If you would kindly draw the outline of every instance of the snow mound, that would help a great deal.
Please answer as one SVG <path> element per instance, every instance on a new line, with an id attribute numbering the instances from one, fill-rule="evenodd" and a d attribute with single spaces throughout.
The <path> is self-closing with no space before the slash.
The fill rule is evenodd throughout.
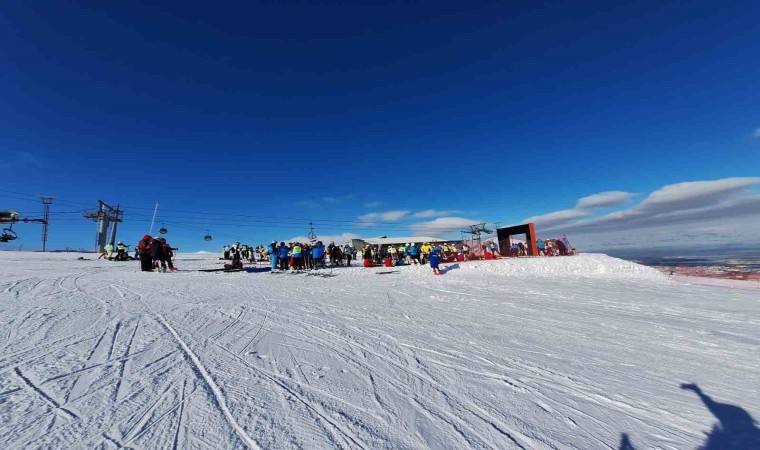
<path id="1" fill-rule="evenodd" d="M 459 269 L 466 271 L 479 271 L 495 275 L 510 276 L 537 276 L 560 277 L 564 276 L 579 277 L 616 277 L 659 280 L 668 278 L 658 270 L 629 261 L 611 257 L 603 254 L 580 254 L 570 257 L 516 258 L 510 258 L 493 261 L 480 261 L 463 263 L 459 264 Z"/>

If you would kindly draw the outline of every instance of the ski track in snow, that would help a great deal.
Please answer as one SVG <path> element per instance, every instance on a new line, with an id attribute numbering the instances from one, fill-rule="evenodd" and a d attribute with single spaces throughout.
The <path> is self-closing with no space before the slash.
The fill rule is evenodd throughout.
<path id="1" fill-rule="evenodd" d="M 139 272 L 137 262 L 76 261 L 77 254 L 0 253 L 0 343 L 0 440 L 4 448 L 467 448 L 618 448 L 624 432 L 636 448 L 698 448 L 717 420 L 695 394 L 680 389 L 680 383 L 697 383 L 712 399 L 738 406 L 760 420 L 760 314 L 760 291 L 750 282 L 725 282 L 716 286 L 666 277 L 655 270 L 600 255 L 454 264 L 436 278 L 425 267 L 402 267 L 393 277 L 375 276 L 375 269 L 333 268 L 334 278 L 297 274 L 177 272 L 164 274 Z M 216 255 L 176 261 L 184 269 L 217 267 Z"/>

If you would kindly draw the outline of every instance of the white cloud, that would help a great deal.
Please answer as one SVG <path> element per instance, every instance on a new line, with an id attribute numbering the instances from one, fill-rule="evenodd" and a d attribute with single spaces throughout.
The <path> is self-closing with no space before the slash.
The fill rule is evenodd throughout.
<path id="1" fill-rule="evenodd" d="M 636 194 L 622 191 L 608 191 L 581 198 L 576 205 L 576 209 L 595 209 L 610 208 L 627 203 Z"/>
<path id="2" fill-rule="evenodd" d="M 729 178 L 718 180 L 680 183 L 666 186 L 652 193 L 637 207 L 630 210 L 652 213 L 669 212 L 675 209 L 689 209 L 702 207 L 722 201 L 738 192 L 743 191 L 753 186 L 760 185 L 760 178 Z"/>
<path id="3" fill-rule="evenodd" d="M 563 210 L 537 216 L 533 216 L 523 220 L 523 223 L 533 222 L 544 227 L 551 227 L 572 222 L 582 218 L 592 217 L 595 210 L 607 209 L 622 205 L 630 201 L 636 194 L 622 191 L 607 191 L 580 198 L 574 209 Z"/>
<path id="4" fill-rule="evenodd" d="M 756 137 L 760 138 L 760 128 L 758 128 L 754 131 L 753 136 Z"/>
<path id="5" fill-rule="evenodd" d="M 393 210 L 395 211 L 390 211 L 374 213 L 369 213 L 358 217 L 360 221 L 365 222 L 382 221 L 389 222 L 396 221 L 400 220 L 408 215 L 410 211 L 406 210 Z"/>
<path id="6" fill-rule="evenodd" d="M 435 217 L 446 216 L 454 214 L 461 213 L 461 211 L 452 210 L 450 211 L 440 211 L 433 209 L 422 211 L 416 213 L 411 217 L 418 218 L 428 218 Z"/>
<path id="7" fill-rule="evenodd" d="M 365 207 L 370 208 L 376 208 L 384 205 L 386 203 L 379 201 L 374 201 L 372 202 L 366 202 L 364 205 Z"/>
<path id="8" fill-rule="evenodd" d="M 575 209 L 567 210 L 558 211 L 542 215 L 530 217 L 523 220 L 522 223 L 527 223 L 532 222 L 547 227 L 570 222 L 572 220 L 590 216 L 591 212 Z"/>
<path id="9" fill-rule="evenodd" d="M 357 234 L 351 233 L 343 233 L 339 235 L 318 235 L 316 240 L 322 241 L 326 245 L 332 242 L 338 245 L 342 245 L 351 242 L 351 239 L 357 239 L 361 237 Z M 284 241 L 285 243 L 291 242 L 295 242 L 308 243 L 309 241 L 308 237 L 304 236 L 296 236 L 291 238 Z"/>
<path id="10" fill-rule="evenodd" d="M 422 235 L 438 233 L 455 233 L 461 230 L 466 230 L 471 225 L 483 222 L 479 220 L 457 217 L 442 217 L 431 221 L 412 224 L 411 226 L 414 230 L 415 235 Z"/>

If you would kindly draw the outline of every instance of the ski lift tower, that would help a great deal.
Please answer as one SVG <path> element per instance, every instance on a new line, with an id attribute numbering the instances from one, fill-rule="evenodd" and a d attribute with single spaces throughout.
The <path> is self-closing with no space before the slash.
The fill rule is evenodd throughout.
<path id="1" fill-rule="evenodd" d="M 482 234 L 490 234 L 493 232 L 485 228 L 486 223 L 477 224 L 471 225 L 469 230 L 461 231 L 463 233 L 470 234 L 472 237 L 472 247 L 477 249 L 477 253 L 482 256 Z"/>
<path id="2" fill-rule="evenodd" d="M 48 227 L 50 211 L 50 207 L 55 197 L 51 196 L 39 196 L 44 206 L 44 213 L 42 235 L 41 237 L 42 241 L 42 252 L 46 252 L 46 244 L 48 236 Z"/>
<path id="3" fill-rule="evenodd" d="M 98 200 L 99 204 L 99 208 L 98 211 L 89 212 L 84 214 L 84 217 L 92 220 L 98 222 L 98 228 L 96 240 L 97 250 L 99 253 L 103 253 L 107 240 L 108 228 L 111 222 L 114 224 L 110 239 L 110 244 L 113 245 L 116 239 L 117 224 L 124 220 L 120 217 L 123 212 L 118 208 L 114 208 L 101 200 Z"/>
<path id="4" fill-rule="evenodd" d="M 313 223 L 310 222 L 309 224 L 310 228 L 309 235 L 308 233 L 308 238 L 310 242 L 312 245 L 316 242 L 317 238 L 317 237 L 314 232 L 314 230 Z"/>

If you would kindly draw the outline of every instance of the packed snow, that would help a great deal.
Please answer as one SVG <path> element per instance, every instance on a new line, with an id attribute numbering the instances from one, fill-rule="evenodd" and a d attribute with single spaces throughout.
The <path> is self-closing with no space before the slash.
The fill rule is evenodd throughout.
<path id="1" fill-rule="evenodd" d="M 434 276 L 427 267 L 376 268 L 344 267 L 300 274 L 197 272 L 192 269 L 220 267 L 217 255 L 180 255 L 176 265 L 185 270 L 173 273 L 141 273 L 138 262 L 97 261 L 93 255 L 0 252 L 0 442 L 3 448 L 309 448 L 486 448 L 646 448 L 685 449 L 734 441 L 742 445 L 757 443 L 760 409 L 760 283 L 725 281 L 713 285 L 682 277 L 670 277 L 650 268 L 602 255 L 516 259 L 448 264 L 442 276 Z"/>

